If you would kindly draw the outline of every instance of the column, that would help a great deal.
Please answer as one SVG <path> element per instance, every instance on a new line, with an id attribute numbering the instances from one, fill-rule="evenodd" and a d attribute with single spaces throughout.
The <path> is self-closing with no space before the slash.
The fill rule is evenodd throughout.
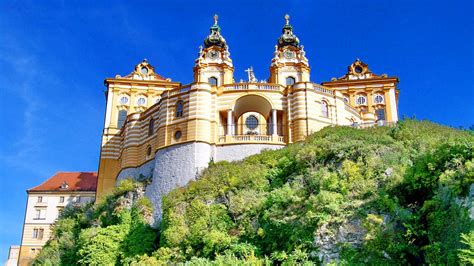
<path id="1" fill-rule="evenodd" d="M 227 115 L 227 135 L 229 136 L 233 135 L 233 116 L 232 111 L 233 110 L 229 109 Z"/>
<path id="2" fill-rule="evenodd" d="M 278 134 L 277 127 L 277 111 L 276 109 L 272 109 L 272 133 L 273 135 L 277 135 Z"/>
<path id="3" fill-rule="evenodd" d="M 390 112 L 391 114 L 391 121 L 389 122 L 397 122 L 398 120 L 398 112 L 397 108 L 396 99 L 395 89 L 393 88 L 392 87 L 389 91 L 389 96 L 390 110 L 386 110 L 386 113 Z M 387 103 L 387 99 L 385 99 L 385 103 Z M 387 116 L 386 119 L 387 121 Z"/>

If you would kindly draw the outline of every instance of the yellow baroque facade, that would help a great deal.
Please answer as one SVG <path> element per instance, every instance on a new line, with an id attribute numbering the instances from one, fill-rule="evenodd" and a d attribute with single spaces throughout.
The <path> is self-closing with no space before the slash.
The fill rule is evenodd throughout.
<path id="1" fill-rule="evenodd" d="M 351 64 L 346 75 L 321 84 L 310 81 L 310 68 L 306 53 L 295 34 L 287 16 L 280 38 L 275 46 L 268 79 L 264 81 L 256 80 L 252 67 L 248 69 L 248 80 L 235 82 L 234 69 L 227 43 L 223 37 L 215 15 L 215 20 L 195 62 L 193 83 L 185 85 L 160 76 L 146 60 L 137 65 L 132 73 L 123 77 L 107 78 L 105 82 L 107 89 L 107 103 L 101 150 L 97 193 L 99 197 L 114 187 L 119 180 L 128 177 L 151 179 L 151 183 L 146 192 L 154 204 L 159 217 L 161 206 L 161 196 L 173 188 L 184 185 L 191 180 L 211 161 L 238 160 L 264 149 L 274 149 L 283 147 L 288 144 L 304 140 L 306 136 L 327 126 L 337 125 L 360 126 L 386 125 L 398 121 L 398 78 L 373 74 L 366 64 L 358 60 Z"/>

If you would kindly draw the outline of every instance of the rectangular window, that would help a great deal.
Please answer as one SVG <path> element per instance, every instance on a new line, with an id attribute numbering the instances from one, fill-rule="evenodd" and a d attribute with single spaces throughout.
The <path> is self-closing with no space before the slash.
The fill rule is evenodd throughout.
<path id="1" fill-rule="evenodd" d="M 60 196 L 59 202 L 62 203 L 64 203 L 65 197 L 64 196 Z"/>
<path id="2" fill-rule="evenodd" d="M 35 229 L 37 228 L 33 229 L 33 233 L 32 237 L 33 239 L 37 239 L 37 237 L 38 239 L 39 229 Z"/>
<path id="3" fill-rule="evenodd" d="M 117 127 L 117 128 L 121 129 L 124 124 L 127 117 L 127 110 L 120 110 L 118 114 Z"/>
<path id="4" fill-rule="evenodd" d="M 42 196 L 38 196 L 37 199 L 37 203 L 42 203 L 43 201 L 43 197 Z"/>
<path id="5" fill-rule="evenodd" d="M 34 218 L 32 219 L 37 220 L 44 220 L 46 217 L 46 209 L 36 209 L 35 212 Z"/>
<path id="6" fill-rule="evenodd" d="M 81 197 L 80 196 L 76 196 L 73 201 L 73 202 L 78 203 L 80 203 L 81 199 Z"/>
<path id="7" fill-rule="evenodd" d="M 376 112 L 377 120 L 380 120 L 378 121 L 383 120 L 381 121 L 385 120 L 385 109 L 377 109 Z"/>
<path id="8" fill-rule="evenodd" d="M 38 239 L 43 239 L 44 231 L 43 227 L 42 229 L 41 227 L 38 231 Z"/>

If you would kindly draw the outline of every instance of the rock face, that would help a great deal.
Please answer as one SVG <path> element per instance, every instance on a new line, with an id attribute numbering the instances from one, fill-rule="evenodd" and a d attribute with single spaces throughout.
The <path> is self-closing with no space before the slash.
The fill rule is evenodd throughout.
<path id="1" fill-rule="evenodd" d="M 474 220 L 474 184 L 471 184 L 470 188 L 469 195 L 467 198 L 467 206 L 469 209 L 469 214 L 471 219 Z"/>
<path id="2" fill-rule="evenodd" d="M 366 231 L 362 226 L 362 221 L 359 219 L 354 219 L 333 228 L 327 224 L 322 225 L 317 231 L 315 236 L 314 245 L 319 248 L 318 256 L 323 265 L 327 265 L 327 264 L 335 261 L 338 262 L 340 258 L 341 244 L 349 244 L 353 246 L 360 246 L 363 242 Z"/>
<path id="3" fill-rule="evenodd" d="M 456 200 L 459 205 L 463 207 L 467 208 L 469 215 L 470 219 L 473 220 L 474 220 L 474 184 L 471 184 L 470 187 L 468 195 L 465 198 L 459 199 Z"/>
<path id="4" fill-rule="evenodd" d="M 141 198 L 145 197 L 145 191 L 146 187 L 144 183 L 142 186 L 139 186 L 135 189 L 131 191 L 126 192 L 126 193 L 118 198 L 115 204 L 115 208 L 118 209 L 125 209 L 130 210 L 136 201 L 137 201 Z M 142 213 L 144 217 L 145 221 L 147 221 L 147 223 L 151 224 L 155 221 L 154 220 L 152 213 L 149 213 L 149 211 L 144 211 L 143 209 Z"/>

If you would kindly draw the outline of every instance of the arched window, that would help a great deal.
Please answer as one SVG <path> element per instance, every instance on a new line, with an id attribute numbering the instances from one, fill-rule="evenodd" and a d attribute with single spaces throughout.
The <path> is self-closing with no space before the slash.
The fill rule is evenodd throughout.
<path id="1" fill-rule="evenodd" d="M 381 121 L 385 120 L 385 109 L 381 108 L 379 109 L 377 109 L 376 112 L 377 120 L 379 121 L 383 120 Z"/>
<path id="2" fill-rule="evenodd" d="M 149 123 L 148 133 L 148 137 L 149 136 L 153 135 L 154 131 L 154 120 L 152 117 Z"/>
<path id="3" fill-rule="evenodd" d="M 296 81 L 294 77 L 290 76 L 286 78 L 286 84 L 287 86 L 291 86 L 295 84 Z"/>
<path id="4" fill-rule="evenodd" d="M 218 84 L 218 79 L 215 77 L 212 77 L 208 78 L 208 83 L 212 86 L 217 86 Z"/>
<path id="5" fill-rule="evenodd" d="M 329 117 L 329 113 L 328 106 L 327 102 L 323 101 L 321 103 L 321 115 L 324 117 Z"/>
<path id="6" fill-rule="evenodd" d="M 124 124 L 127 117 L 127 110 L 120 110 L 118 114 L 117 127 L 118 128 L 122 128 Z"/>
<path id="7" fill-rule="evenodd" d="M 367 100 L 365 96 L 360 95 L 360 96 L 357 97 L 356 101 L 357 105 L 366 105 L 367 101 Z"/>
<path id="8" fill-rule="evenodd" d="M 178 118 L 183 116 L 183 101 L 179 100 L 176 105 L 176 117 Z"/>

